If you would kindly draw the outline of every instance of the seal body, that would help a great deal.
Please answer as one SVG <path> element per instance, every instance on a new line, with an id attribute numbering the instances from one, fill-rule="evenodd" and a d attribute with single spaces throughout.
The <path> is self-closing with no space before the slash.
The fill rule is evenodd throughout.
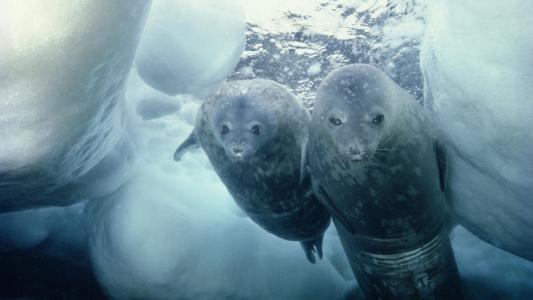
<path id="1" fill-rule="evenodd" d="M 306 171 L 306 142 L 310 117 L 305 109 L 286 88 L 272 81 L 259 80 L 229 82 L 222 86 L 218 93 L 203 103 L 199 111 L 193 133 L 176 151 L 174 158 L 178 161 L 183 152 L 197 144 L 205 151 L 214 169 L 236 202 L 252 220 L 263 228 L 281 238 L 301 242 L 307 257 L 311 262 L 315 261 L 314 253 L 322 257 L 321 245 L 324 232 L 328 228 L 330 217 L 326 210 L 314 196 L 309 175 Z"/>
<path id="2" fill-rule="evenodd" d="M 453 299 L 462 298 L 459 276 L 445 224 L 447 208 L 442 190 L 445 183 L 444 153 L 436 140 L 431 124 L 426 118 L 420 105 L 381 71 L 369 65 L 357 64 L 341 68 L 328 75 L 319 88 L 310 129 L 309 158 L 315 193 L 332 215 L 355 276 L 367 297 L 371 299 Z"/>

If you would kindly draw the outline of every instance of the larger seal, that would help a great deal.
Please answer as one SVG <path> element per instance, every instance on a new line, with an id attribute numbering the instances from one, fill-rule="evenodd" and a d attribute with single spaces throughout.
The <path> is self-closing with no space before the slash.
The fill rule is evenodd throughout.
<path id="1" fill-rule="evenodd" d="M 380 70 L 369 65 L 357 64 L 343 67 L 329 74 L 319 87 L 314 105 L 309 144 L 309 156 L 314 188 L 320 200 L 330 211 L 354 273 L 363 291 L 369 299 L 462 299 L 461 285 L 446 226 L 446 205 L 442 190 L 445 184 L 445 152 L 436 140 L 433 127 L 424 114 L 422 106 Z"/>
<path id="2" fill-rule="evenodd" d="M 199 111 L 193 132 L 189 137 L 175 152 L 174 159 L 179 160 L 185 151 L 200 144 L 207 155 L 214 169 L 236 202 L 253 221 L 268 231 L 284 239 L 296 241 L 300 241 L 309 261 L 315 263 L 315 254 L 322 258 L 322 243 L 323 235 L 329 224 L 330 218 L 326 210 L 315 197 L 312 191 L 311 181 L 306 166 L 306 146 L 308 128 L 310 117 L 307 111 L 286 88 L 274 82 L 265 80 L 226 82 L 215 95 L 203 103 Z"/>

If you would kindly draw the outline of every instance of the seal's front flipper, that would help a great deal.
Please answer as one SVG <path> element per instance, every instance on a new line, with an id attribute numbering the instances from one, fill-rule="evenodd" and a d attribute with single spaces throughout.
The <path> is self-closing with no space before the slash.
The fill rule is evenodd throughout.
<path id="1" fill-rule="evenodd" d="M 441 191 L 444 191 L 446 187 L 447 181 L 447 154 L 446 149 L 443 144 L 441 144 L 437 139 L 435 142 L 435 149 L 437 162 L 439 171 L 439 175 L 440 185 Z"/>
<path id="2" fill-rule="evenodd" d="M 175 161 L 180 161 L 183 155 L 190 150 L 194 149 L 199 148 L 199 145 L 196 138 L 194 131 L 187 137 L 187 138 L 177 149 L 175 152 L 173 157 Z"/>
<path id="3" fill-rule="evenodd" d="M 301 241 L 300 243 L 304 251 L 309 262 L 310 262 L 315 265 L 316 261 L 315 254 L 317 255 L 319 259 L 323 258 L 322 244 L 323 240 L 323 236 L 322 234 L 319 238 L 312 240 L 305 241 Z"/>
<path id="4" fill-rule="evenodd" d="M 354 235 L 357 234 L 355 230 L 346 218 L 331 199 L 327 193 L 323 188 L 316 180 L 312 180 L 313 189 L 318 200 L 326 207 L 330 214 L 334 217 L 345 227 L 347 231 Z"/>

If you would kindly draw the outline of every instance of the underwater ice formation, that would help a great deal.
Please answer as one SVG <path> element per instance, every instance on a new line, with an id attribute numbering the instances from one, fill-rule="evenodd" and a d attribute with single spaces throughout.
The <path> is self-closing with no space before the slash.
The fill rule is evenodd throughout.
<path id="1" fill-rule="evenodd" d="M 226 79 L 227 75 L 232 72 L 238 61 L 244 45 L 245 24 L 241 9 L 231 0 L 157 0 L 152 6 L 136 58 L 136 66 L 140 76 L 147 84 L 160 91 L 169 95 L 188 93 L 202 96 L 209 93 L 209 87 Z"/>
<path id="2" fill-rule="evenodd" d="M 0 251 L 27 250 L 38 246 L 46 242 L 52 241 L 61 245 L 60 253 L 64 251 L 68 248 L 82 248 L 78 250 L 85 251 L 85 239 L 83 217 L 82 218 L 85 203 L 81 202 L 67 207 L 51 207 L 12 212 L 0 214 Z"/>
<path id="3" fill-rule="evenodd" d="M 149 1 L 140 0 L 128 1 L 124 0 L 100 2 L 88 1 L 25 1 L 7 0 L 0 3 L 0 99 L 0 135 L 2 139 L 0 146 L 0 212 L 49 205 L 65 205 L 81 199 L 100 196 L 114 189 L 122 183 L 127 172 L 123 167 L 131 161 L 131 146 L 123 131 L 124 124 L 123 105 L 124 83 L 129 73 Z M 79 186 L 93 185 L 97 186 L 79 190 Z M 106 165 L 93 169 L 104 159 Z M 115 157 L 113 151 L 127 152 Z"/>
<path id="4" fill-rule="evenodd" d="M 448 1 L 429 1 L 426 32 L 421 60 L 426 80 L 425 96 L 428 108 L 441 130 L 449 145 L 450 176 L 448 195 L 458 222 L 479 237 L 496 246 L 533 261 L 533 152 L 533 38 L 533 2 L 519 0 L 505 1 Z"/>

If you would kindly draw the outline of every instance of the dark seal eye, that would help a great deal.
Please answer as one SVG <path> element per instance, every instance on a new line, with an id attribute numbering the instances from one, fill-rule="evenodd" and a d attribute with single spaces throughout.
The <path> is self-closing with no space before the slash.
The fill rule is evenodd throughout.
<path id="1" fill-rule="evenodd" d="M 372 123 L 377 125 L 382 123 L 384 119 L 384 115 L 382 114 L 380 114 L 376 116 L 372 121 Z"/>
<path id="2" fill-rule="evenodd" d="M 220 128 L 220 134 L 222 135 L 226 135 L 229 131 L 229 127 L 226 125 L 222 125 Z"/>
<path id="3" fill-rule="evenodd" d="M 260 135 L 262 131 L 262 127 L 259 125 L 253 125 L 250 129 L 251 132 L 255 135 Z"/>
<path id="4" fill-rule="evenodd" d="M 330 117 L 329 120 L 329 122 L 335 126 L 338 126 L 342 124 L 342 121 L 338 118 L 334 117 Z"/>

